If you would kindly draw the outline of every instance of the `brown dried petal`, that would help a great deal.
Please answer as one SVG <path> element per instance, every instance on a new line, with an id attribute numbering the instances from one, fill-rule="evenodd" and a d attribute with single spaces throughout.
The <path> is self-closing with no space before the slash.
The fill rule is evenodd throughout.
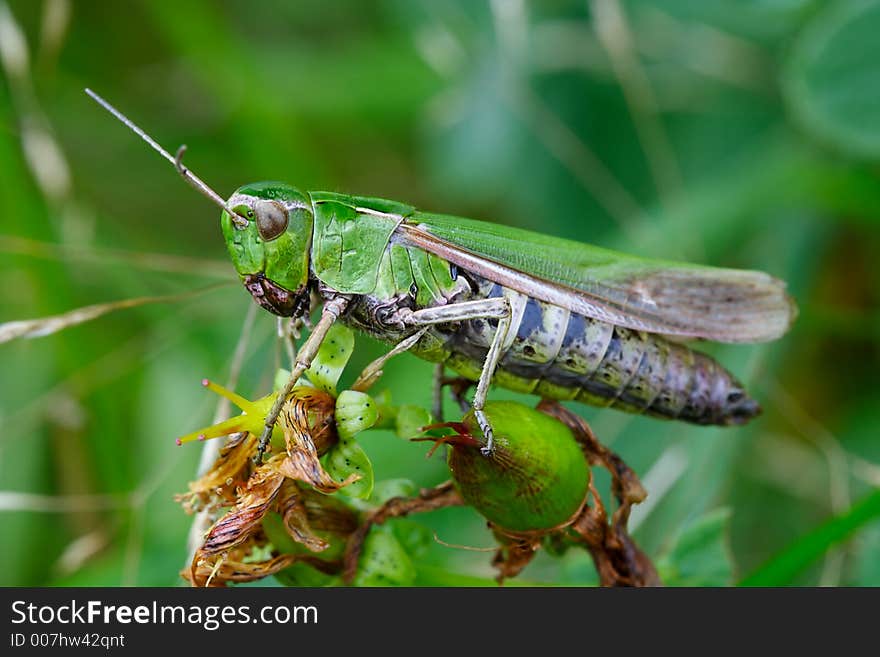
<path id="1" fill-rule="evenodd" d="M 303 396 L 295 399 L 285 407 L 281 415 L 288 456 L 281 464 L 279 470 L 286 476 L 309 484 L 321 492 L 332 493 L 359 479 L 360 475 L 353 474 L 341 482 L 337 482 L 325 471 L 320 462 L 318 452 L 310 434 L 309 412 L 314 406 L 316 398 Z"/>
<path id="2" fill-rule="evenodd" d="M 303 441 L 305 436 L 314 447 L 320 457 L 338 442 L 334 417 L 336 401 L 329 393 L 316 389 L 298 388 L 295 395 L 285 405 L 279 418 L 279 422 L 289 449 L 291 442 L 298 443 Z"/>
<path id="3" fill-rule="evenodd" d="M 307 487 L 301 487 L 302 498 L 310 524 L 314 530 L 344 536 L 351 534 L 358 526 L 360 522 L 360 514 L 338 498 L 329 496 Z"/>
<path id="4" fill-rule="evenodd" d="M 255 581 L 276 573 L 296 563 L 304 563 L 318 571 L 327 574 L 338 574 L 341 570 L 342 565 L 341 561 L 328 560 L 309 555 L 282 554 L 260 561 L 253 561 L 248 558 L 255 550 L 264 547 L 266 540 L 265 536 L 259 535 L 224 554 L 213 557 L 198 555 L 194 558 L 190 568 L 181 572 L 181 576 L 195 586 L 202 587 L 209 586 L 214 587 L 223 586 L 229 582 L 242 582 Z"/>
<path id="5" fill-rule="evenodd" d="M 311 454 L 306 451 L 294 451 L 279 465 L 279 470 L 284 476 L 307 483 L 323 493 L 333 493 L 359 479 L 360 475 L 355 474 L 351 475 L 341 482 L 337 482 L 324 470 L 319 461 L 316 454 Z"/>
<path id="6" fill-rule="evenodd" d="M 279 461 L 276 457 L 255 470 L 248 481 L 247 487 L 242 493 L 237 504 L 214 524 L 208 532 L 198 553 L 204 556 L 226 551 L 244 542 L 254 530 L 258 528 L 263 517 L 273 503 L 284 479 L 283 475 L 279 470 Z"/>
<path id="7" fill-rule="evenodd" d="M 302 489 L 293 481 L 285 479 L 278 497 L 278 510 L 282 517 L 285 528 L 292 539 L 304 545 L 313 552 L 324 551 L 330 544 L 315 534 L 309 523 L 308 511 L 306 507 Z"/>
<path id="8" fill-rule="evenodd" d="M 296 555 L 283 554 L 266 561 L 260 562 L 243 562 L 225 558 L 221 556 L 213 560 L 204 558 L 194 563 L 192 568 L 189 572 L 185 571 L 181 574 L 194 586 L 201 587 L 209 586 L 214 587 L 224 587 L 228 582 L 248 582 L 258 580 L 278 572 L 290 566 L 298 560 Z"/>
<path id="9" fill-rule="evenodd" d="M 495 536 L 501 544 L 493 559 L 492 564 L 499 571 L 495 579 L 502 585 L 505 579 L 515 577 L 531 562 L 541 545 L 540 538 L 526 538 L 512 537 L 500 531 L 493 527 Z"/>
<path id="10" fill-rule="evenodd" d="M 236 487 L 246 480 L 250 465 L 250 458 L 256 449 L 257 439 L 254 435 L 242 432 L 233 436 L 222 448 L 217 459 L 208 471 L 199 479 L 189 483 L 190 492 L 177 498 L 185 503 L 190 502 L 197 497 L 206 503 L 208 499 L 219 497 L 229 503 L 234 503 L 237 497 Z"/>
<path id="11" fill-rule="evenodd" d="M 579 537 L 590 553 L 603 586 L 660 586 L 661 582 L 651 561 L 638 547 L 628 534 L 623 517 L 618 515 L 623 506 L 615 514 L 610 526 L 607 515 L 596 490 L 591 481 L 590 492 L 595 503 L 594 507 L 587 506 L 571 526 L 572 531 Z"/>

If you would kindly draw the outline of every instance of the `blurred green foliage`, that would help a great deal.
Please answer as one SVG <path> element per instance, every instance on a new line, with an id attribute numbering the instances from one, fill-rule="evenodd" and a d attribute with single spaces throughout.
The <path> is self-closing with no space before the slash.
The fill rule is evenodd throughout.
<path id="1" fill-rule="evenodd" d="M 876 489 L 880 484 L 878 365 L 880 217 L 880 5 L 877 1 L 765 0 L 634 0 L 298 2 L 244 0 L 116 3 L 0 0 L 0 321 L 44 316 L 103 301 L 188 290 L 233 277 L 212 205 L 179 181 L 170 167 L 82 94 L 86 85 L 109 98 L 169 149 L 188 143 L 187 164 L 224 195 L 249 180 L 282 179 L 302 187 L 389 197 L 429 209 L 534 229 L 645 255 L 764 270 L 788 281 L 802 312 L 789 336 L 761 346 L 706 346 L 761 399 L 766 413 L 744 429 L 697 428 L 578 406 L 599 436 L 640 473 L 651 497 L 634 515 L 635 538 L 675 584 L 736 582 L 778 555 L 799 555 L 796 567 L 758 569 L 774 584 L 880 584 Z M 198 448 L 176 448 L 172 438 L 209 422 L 213 401 L 197 383 L 204 376 L 225 379 L 250 297 L 235 283 L 184 302 L 133 308 L 50 336 L 0 345 L 0 548 L 3 585 L 166 585 L 178 583 L 190 520 L 172 500 L 196 471 Z M 380 479 L 402 477 L 430 486 L 446 478 L 443 459 L 385 432 L 372 432 L 363 442 Z M 411 565 L 418 584 L 479 584 L 491 577 L 488 554 L 454 549 L 432 541 Z M 277 358 L 273 320 L 261 310 L 237 388 L 253 397 L 268 392 Z M 388 364 L 383 382 L 398 404 L 429 405 L 431 366 L 404 355 Z M 484 546 L 492 541 L 481 519 L 470 509 L 446 509 L 416 519 L 448 543 Z M 597 580 L 586 554 L 570 552 L 560 559 L 541 554 L 521 578 L 532 583 L 587 584 Z M 383 348 L 360 337 L 349 378 Z"/>

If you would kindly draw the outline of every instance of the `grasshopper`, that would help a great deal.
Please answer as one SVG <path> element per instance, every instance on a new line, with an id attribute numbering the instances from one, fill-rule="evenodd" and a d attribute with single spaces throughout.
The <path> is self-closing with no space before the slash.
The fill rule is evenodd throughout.
<path id="1" fill-rule="evenodd" d="M 492 429 L 484 411 L 490 384 L 555 400 L 569 400 L 703 425 L 745 424 L 761 410 L 731 373 L 709 356 L 682 344 L 681 338 L 731 343 L 770 341 L 784 335 L 797 313 L 783 282 L 763 272 L 718 268 L 631 256 L 590 245 L 470 219 L 424 212 L 397 201 L 327 192 L 303 191 L 281 181 L 244 184 L 225 201 L 181 163 L 184 146 L 173 156 L 101 97 L 85 91 L 172 163 L 183 178 L 221 208 L 221 226 L 232 263 L 255 302 L 275 315 L 297 319 L 309 315 L 314 298 L 321 306 L 321 316 L 297 354 L 289 380 L 266 417 L 260 445 L 264 448 L 283 404 L 298 379 L 309 366 L 331 326 L 339 321 L 394 347 L 369 367 L 359 380 L 364 387 L 377 377 L 387 359 L 406 350 L 437 365 L 438 382 L 446 366 L 477 385 L 472 402 L 474 415 L 487 440 L 486 453 L 492 451 Z"/>

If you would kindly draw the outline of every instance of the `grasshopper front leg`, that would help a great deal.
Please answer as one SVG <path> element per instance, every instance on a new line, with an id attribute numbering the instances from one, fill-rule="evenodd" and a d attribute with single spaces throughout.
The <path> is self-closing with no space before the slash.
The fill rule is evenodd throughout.
<path id="1" fill-rule="evenodd" d="M 504 296 L 488 299 L 469 301 L 415 311 L 403 317 L 404 324 L 421 327 L 430 325 L 465 321 L 475 319 L 498 319 L 498 324 L 483 365 L 472 404 L 476 420 L 487 441 L 486 446 L 482 448 L 483 454 L 490 454 L 493 448 L 494 438 L 492 428 L 483 410 L 487 398 L 489 386 L 499 361 L 508 336 L 512 314 L 510 303 Z"/>
<path id="2" fill-rule="evenodd" d="M 257 454 L 255 458 L 256 462 L 260 463 L 269 443 L 275 423 L 285 402 L 299 379 L 310 366 L 329 330 L 346 308 L 350 300 L 348 297 L 338 296 L 324 303 L 320 319 L 307 339 L 298 352 L 290 375 L 284 387 L 279 393 L 266 418 L 264 428 L 260 437 Z"/>

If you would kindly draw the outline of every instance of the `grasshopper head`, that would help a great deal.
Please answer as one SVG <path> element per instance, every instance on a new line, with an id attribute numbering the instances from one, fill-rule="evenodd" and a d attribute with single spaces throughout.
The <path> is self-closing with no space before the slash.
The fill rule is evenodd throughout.
<path id="1" fill-rule="evenodd" d="M 313 224 L 312 206 L 308 198 L 294 187 L 278 182 L 259 182 L 242 186 L 229 198 L 227 205 L 239 216 L 233 217 L 225 210 L 221 216 L 221 226 L 233 264 L 246 287 L 260 305 L 276 315 L 293 316 L 305 310 L 308 300 L 309 258 Z"/>

